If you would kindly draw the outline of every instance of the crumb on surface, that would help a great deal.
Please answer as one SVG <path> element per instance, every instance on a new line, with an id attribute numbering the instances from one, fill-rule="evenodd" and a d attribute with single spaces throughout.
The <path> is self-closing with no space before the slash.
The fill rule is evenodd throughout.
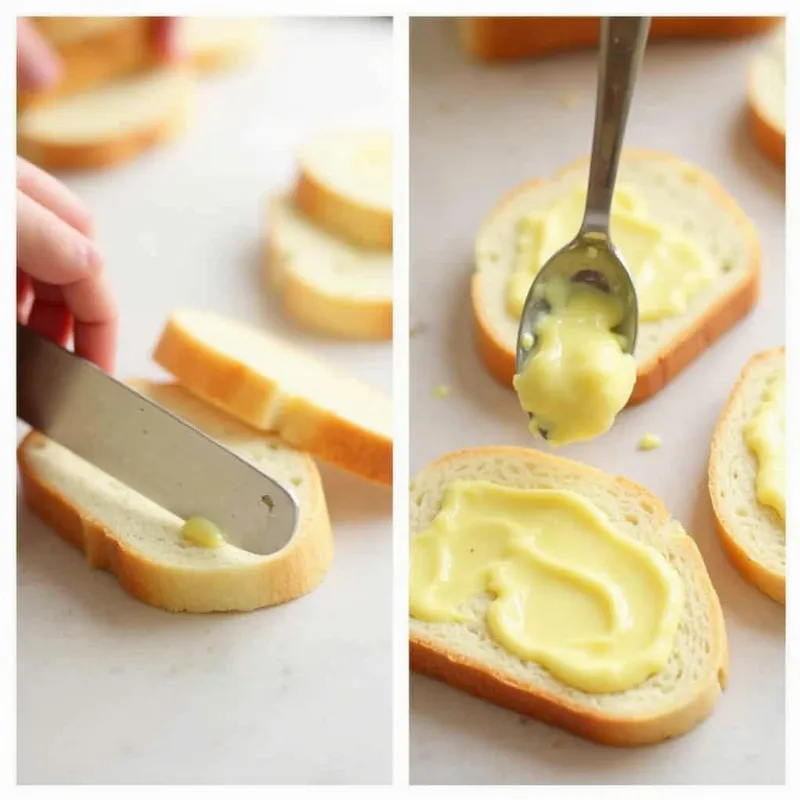
<path id="1" fill-rule="evenodd" d="M 441 384 L 434 388 L 433 394 L 435 398 L 443 398 L 447 397 L 450 393 L 450 387 L 445 384 Z"/>
<path id="2" fill-rule="evenodd" d="M 566 108 L 574 108 L 580 105 L 582 101 L 581 95 L 578 92 L 570 91 L 562 93 L 560 100 L 562 106 Z"/>
<path id="3" fill-rule="evenodd" d="M 642 436 L 638 444 L 638 449 L 642 451 L 648 451 L 656 449 L 661 446 L 662 442 L 660 435 L 649 433 Z"/>

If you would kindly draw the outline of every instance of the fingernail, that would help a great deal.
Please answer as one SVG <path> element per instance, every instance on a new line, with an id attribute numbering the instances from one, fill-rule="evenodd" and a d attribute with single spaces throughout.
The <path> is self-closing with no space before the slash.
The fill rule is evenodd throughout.
<path id="1" fill-rule="evenodd" d="M 83 251 L 83 262 L 87 272 L 95 274 L 102 269 L 104 262 L 104 258 L 94 242 L 90 239 L 84 238 Z"/>
<path id="2" fill-rule="evenodd" d="M 29 79 L 36 89 L 46 89 L 51 88 L 59 82 L 61 75 L 61 71 L 60 64 L 54 59 L 47 57 L 40 60 L 30 72 Z"/>

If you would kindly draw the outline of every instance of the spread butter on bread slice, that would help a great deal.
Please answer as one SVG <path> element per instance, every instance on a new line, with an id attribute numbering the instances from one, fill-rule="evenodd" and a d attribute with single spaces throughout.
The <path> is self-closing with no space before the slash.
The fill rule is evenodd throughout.
<path id="1" fill-rule="evenodd" d="M 639 403 L 653 396 L 753 307 L 760 289 L 761 252 L 755 228 L 739 206 L 710 175 L 671 155 L 642 150 L 624 151 L 616 187 L 628 184 L 640 194 L 654 220 L 679 230 L 699 246 L 713 264 L 713 280 L 689 298 L 686 312 L 654 321 L 640 321 L 636 346 L 637 378 L 630 403 Z M 476 241 L 476 269 L 472 279 L 471 294 L 479 354 L 492 376 L 510 387 L 515 371 L 515 353 L 518 322 L 506 309 L 506 285 L 514 264 L 518 221 L 525 215 L 550 207 L 555 201 L 586 186 L 589 159 L 580 159 L 549 179 L 530 181 L 507 194 L 492 210 L 479 229 Z"/>
<path id="2" fill-rule="evenodd" d="M 393 159 L 392 138 L 389 133 L 377 130 L 340 130 L 324 133 L 303 144 L 297 152 L 299 175 L 295 186 L 293 200 L 300 210 L 319 225 L 361 247 L 388 250 L 392 248 L 392 163 Z"/>
<path id="3" fill-rule="evenodd" d="M 315 224 L 285 197 L 275 197 L 270 204 L 267 243 L 267 274 L 273 288 L 279 293 L 286 312 L 307 327 L 326 334 L 353 339 L 384 340 L 392 338 L 392 252 L 361 248 Z"/>
<path id="4" fill-rule="evenodd" d="M 148 604 L 172 611 L 196 612 L 246 611 L 286 602 L 309 592 L 321 582 L 332 561 L 334 544 L 320 476 L 312 459 L 281 442 L 277 437 L 258 432 L 199 401 L 177 385 L 132 381 L 133 388 L 196 427 L 289 488 L 299 501 L 299 524 L 291 541 L 280 552 L 267 556 L 249 553 L 226 543 L 212 549 L 186 544 L 181 535 L 182 520 L 36 431 L 29 434 L 17 450 L 25 501 L 37 515 L 67 540 L 84 551 L 91 566 L 111 571 L 127 591 Z"/>
<path id="5" fill-rule="evenodd" d="M 757 145 L 772 161 L 781 166 L 785 166 L 786 132 L 786 70 L 785 27 L 781 28 L 773 34 L 769 43 L 756 58 L 750 68 L 747 99 L 750 130 Z"/>
<path id="6" fill-rule="evenodd" d="M 600 39 L 600 17 L 470 17 L 458 19 L 458 33 L 461 45 L 465 52 L 474 59 L 485 62 L 500 62 L 539 57 L 547 54 L 592 46 Z M 778 25 L 782 18 L 770 17 L 653 17 L 650 29 L 650 38 L 731 38 L 753 35 Z"/>
<path id="7" fill-rule="evenodd" d="M 194 78 L 189 67 L 170 66 L 151 70 L 46 103 L 36 104 L 22 111 L 17 120 L 17 140 L 19 154 L 44 168 L 62 169 L 109 167 L 130 158 L 155 145 L 169 140 L 182 130 L 188 121 L 194 95 Z"/>
<path id="8" fill-rule="evenodd" d="M 171 314 L 158 342 L 154 355 L 155 361 L 174 376 L 182 386 L 197 396 L 259 430 L 275 432 L 287 443 L 372 482 L 390 486 L 392 481 L 392 404 L 389 398 L 371 387 L 336 371 L 277 337 L 244 324 L 205 311 L 177 310 Z"/>
<path id="9" fill-rule="evenodd" d="M 243 17 L 224 18 L 216 17 L 187 17 L 180 21 L 179 35 L 182 41 L 182 47 L 195 67 L 205 71 L 212 71 L 240 64 L 258 56 L 266 48 L 266 19 Z"/>
<path id="10" fill-rule="evenodd" d="M 535 662 L 520 659 L 496 643 L 489 634 L 485 614 L 493 598 L 486 594 L 471 602 L 469 622 L 431 622 L 410 618 L 410 650 L 411 668 L 504 707 L 602 743 L 621 746 L 650 744 L 687 732 L 710 714 L 726 683 L 728 666 L 727 638 L 720 604 L 694 541 L 670 515 L 656 496 L 631 482 L 563 458 L 528 449 L 509 447 L 484 447 L 444 455 L 413 478 L 410 499 L 410 534 L 412 538 L 428 528 L 440 508 L 446 488 L 456 481 L 479 480 L 519 489 L 571 490 L 589 500 L 607 518 L 617 533 L 656 549 L 678 573 L 683 582 L 684 599 L 673 648 L 664 668 L 631 690 L 606 693 L 589 693 L 567 686 Z"/>
<path id="11" fill-rule="evenodd" d="M 714 516 L 721 540 L 731 562 L 745 578 L 774 600 L 785 604 L 786 578 L 786 527 L 780 516 L 774 509 L 759 502 L 756 495 L 757 460 L 745 441 L 744 428 L 755 414 L 769 381 L 785 370 L 785 355 L 783 347 L 757 354 L 746 364 L 722 412 L 712 440 L 709 464 L 709 490 Z"/>

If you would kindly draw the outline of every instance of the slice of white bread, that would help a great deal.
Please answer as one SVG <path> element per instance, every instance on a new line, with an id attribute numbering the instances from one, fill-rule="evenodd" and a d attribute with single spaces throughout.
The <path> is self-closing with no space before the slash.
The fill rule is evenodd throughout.
<path id="1" fill-rule="evenodd" d="M 286 312 L 306 326 L 330 335 L 359 339 L 392 339 L 392 253 L 363 249 L 320 228 L 294 207 L 287 197 L 275 197 L 270 204 L 267 243 L 267 274 L 273 288 L 280 294 Z"/>
<path id="2" fill-rule="evenodd" d="M 17 120 L 17 144 L 20 155 L 45 168 L 91 168 L 112 166 L 176 135 L 187 123 L 194 96 L 194 76 L 188 67 L 170 66 L 151 70 L 83 92 L 42 104 L 36 104 L 22 111 Z"/>
<path id="3" fill-rule="evenodd" d="M 714 516 L 721 540 L 730 560 L 745 578 L 774 600 L 785 604 L 786 576 L 786 528 L 779 515 L 774 510 L 759 503 L 756 497 L 757 460 L 743 439 L 743 430 L 758 408 L 767 382 L 785 367 L 785 348 L 778 348 L 755 355 L 745 366 L 723 410 L 712 440 L 709 464 L 709 489 Z"/>
<path id="4" fill-rule="evenodd" d="M 755 228 L 742 210 L 712 177 L 674 156 L 643 150 L 627 150 L 623 155 L 617 184 L 633 185 L 655 217 L 688 233 L 706 250 L 718 268 L 714 282 L 691 297 L 686 313 L 657 321 L 640 323 L 636 349 L 637 379 L 630 402 L 639 403 L 653 396 L 753 307 L 760 290 L 761 252 Z M 588 159 L 579 159 L 550 179 L 531 181 L 510 192 L 492 210 L 479 229 L 476 241 L 476 266 L 471 289 L 473 310 L 477 325 L 477 345 L 480 356 L 492 375 L 510 388 L 515 370 L 515 352 L 518 323 L 506 310 L 506 283 L 513 265 L 517 221 L 524 215 L 552 204 L 557 198 L 587 185 Z"/>
<path id="5" fill-rule="evenodd" d="M 194 65 L 202 70 L 214 70 L 239 64 L 257 56 L 263 51 L 266 45 L 266 20 L 260 18 L 244 17 L 187 17 L 180 21 L 180 33 L 183 47 Z"/>
<path id="6" fill-rule="evenodd" d="M 294 203 L 303 213 L 328 230 L 362 247 L 389 250 L 392 246 L 392 170 L 393 154 L 391 133 L 374 130 L 341 130 L 325 133 L 305 143 L 299 150 L 297 156 L 299 173 L 294 192 Z"/>
<path id="7" fill-rule="evenodd" d="M 66 97 L 156 66 L 159 58 L 153 34 L 152 18 L 142 17 L 38 17 L 33 19 L 35 25 L 57 52 L 61 63 L 61 78 L 57 85 L 45 90 L 30 91 L 18 86 L 17 108 L 23 109 L 34 103 L 49 102 L 58 97 Z"/>
<path id="8" fill-rule="evenodd" d="M 391 400 L 373 388 L 331 369 L 325 364 L 268 333 L 209 312 L 179 309 L 171 314 L 154 351 L 154 360 L 174 376 L 182 386 L 206 401 L 259 430 L 275 432 L 287 443 L 368 480 L 385 485 L 392 483 L 392 439 L 393 421 Z"/>
<path id="9" fill-rule="evenodd" d="M 182 520 L 36 431 L 28 435 L 17 450 L 25 500 L 33 511 L 61 536 L 84 551 L 91 566 L 111 571 L 127 591 L 146 603 L 172 611 L 202 612 L 245 611 L 286 602 L 310 591 L 321 582 L 333 559 L 333 539 L 320 477 L 314 461 L 273 437 L 253 430 L 196 399 L 177 385 L 131 382 L 138 391 L 200 429 L 260 469 L 289 486 L 298 500 L 300 511 L 298 527 L 291 541 L 278 553 L 268 556 L 251 554 L 226 543 L 214 550 L 185 544 L 180 534 Z"/>
<path id="10" fill-rule="evenodd" d="M 751 132 L 758 147 L 772 160 L 781 166 L 785 166 L 786 108 L 786 70 L 785 29 L 783 25 L 771 38 L 769 43 L 756 58 L 750 69 L 748 85 L 748 115 Z"/>
<path id="11" fill-rule="evenodd" d="M 539 57 L 547 54 L 592 46 L 599 41 L 600 17 L 574 17 L 472 17 L 458 19 L 458 34 L 462 48 L 474 59 L 485 62 L 499 62 Z M 669 38 L 731 38 L 752 35 L 771 28 L 778 24 L 782 18 L 768 17 L 659 17 L 652 18 L 650 39 Z"/>
<path id="12" fill-rule="evenodd" d="M 633 690 L 603 694 L 586 693 L 564 685 L 538 664 L 517 658 L 492 640 L 482 618 L 492 599 L 486 594 L 469 604 L 479 619 L 468 624 L 410 620 L 410 646 L 411 668 L 512 710 L 606 744 L 624 746 L 654 743 L 687 732 L 710 713 L 727 681 L 728 659 L 727 638 L 720 604 L 695 543 L 652 493 L 628 481 L 571 461 L 534 450 L 510 447 L 488 447 L 459 451 L 440 458 L 413 478 L 410 500 L 410 528 L 412 537 L 426 529 L 438 512 L 446 487 L 455 480 L 480 480 L 523 489 L 569 489 L 584 496 L 606 515 L 618 532 L 657 549 L 683 577 L 686 603 L 667 667 Z"/>

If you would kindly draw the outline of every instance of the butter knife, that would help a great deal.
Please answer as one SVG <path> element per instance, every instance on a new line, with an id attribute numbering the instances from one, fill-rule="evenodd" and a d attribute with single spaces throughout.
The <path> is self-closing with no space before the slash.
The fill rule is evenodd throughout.
<path id="1" fill-rule="evenodd" d="M 27 328 L 17 324 L 17 418 L 182 519 L 198 516 L 217 524 L 227 542 L 252 553 L 266 555 L 279 551 L 292 539 L 299 513 L 296 500 L 288 489 L 189 424 L 86 361 Z"/>

